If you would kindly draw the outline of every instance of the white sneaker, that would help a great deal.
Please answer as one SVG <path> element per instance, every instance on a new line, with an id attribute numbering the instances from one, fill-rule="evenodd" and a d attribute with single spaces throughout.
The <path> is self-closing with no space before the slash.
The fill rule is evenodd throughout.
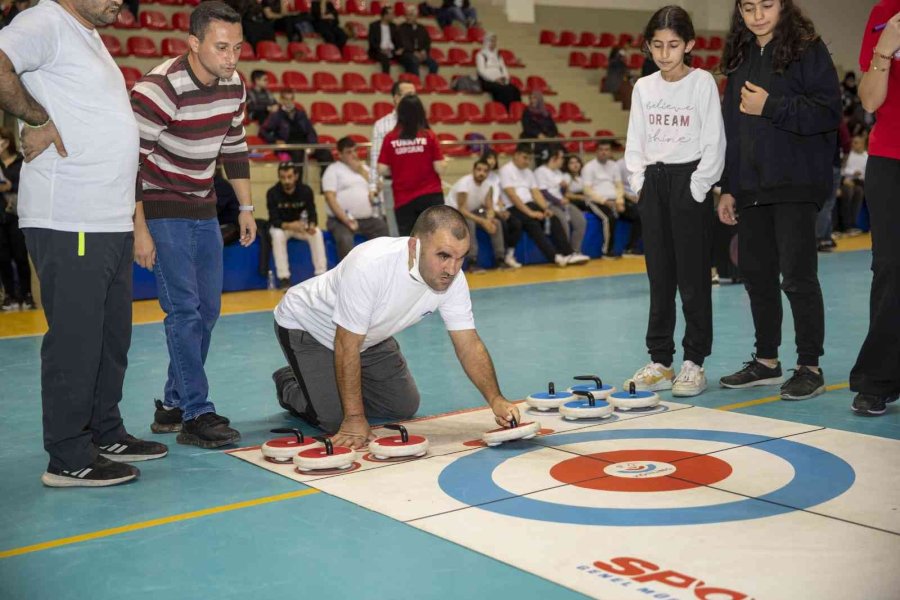
<path id="1" fill-rule="evenodd" d="M 580 253 L 576 252 L 568 256 L 568 264 L 574 265 L 587 263 L 590 259 L 590 257 Z"/>
<path id="2" fill-rule="evenodd" d="M 568 262 L 568 257 L 560 254 L 556 254 L 554 258 L 554 261 L 558 267 L 563 267 L 567 266 Z"/>
<path id="3" fill-rule="evenodd" d="M 691 361 L 687 360 L 682 365 L 681 370 L 675 379 L 672 388 L 672 396 L 685 397 L 697 396 L 707 389 L 707 380 L 704 369 Z"/>
<path id="4" fill-rule="evenodd" d="M 506 254 L 503 261 L 505 265 L 511 268 L 517 269 L 522 267 L 522 264 L 517 261 L 514 255 L 514 249 L 509 249 Z"/>
<path id="5" fill-rule="evenodd" d="M 622 388 L 627 390 L 629 381 L 633 381 L 637 391 L 659 391 L 672 389 L 675 375 L 673 369 L 658 363 L 650 363 L 639 369 L 631 379 L 626 381 Z"/>

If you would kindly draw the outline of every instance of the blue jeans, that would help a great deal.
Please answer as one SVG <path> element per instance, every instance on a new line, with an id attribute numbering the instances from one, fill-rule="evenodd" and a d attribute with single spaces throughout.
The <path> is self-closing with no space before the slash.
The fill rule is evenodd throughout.
<path id="1" fill-rule="evenodd" d="M 833 167 L 833 184 L 832 193 L 823 205 L 822 209 L 818 212 L 816 224 L 816 237 L 818 241 L 830 241 L 833 230 L 833 213 L 837 198 L 837 194 L 841 180 L 841 169 L 838 167 Z"/>
<path id="2" fill-rule="evenodd" d="M 160 305 L 166 315 L 164 323 L 170 360 L 164 395 L 164 404 L 169 407 L 177 407 L 183 410 L 183 420 L 187 421 L 216 410 L 208 398 L 209 388 L 204 368 L 210 344 L 211 334 L 220 313 L 223 278 L 223 244 L 217 218 L 203 220 L 177 219 L 152 219 L 147 222 L 156 247 L 157 259 L 154 270 L 157 282 Z"/>

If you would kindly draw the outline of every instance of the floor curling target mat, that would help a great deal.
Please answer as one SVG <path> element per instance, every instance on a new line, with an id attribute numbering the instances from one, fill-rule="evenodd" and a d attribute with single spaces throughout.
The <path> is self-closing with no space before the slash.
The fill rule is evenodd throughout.
<path id="1" fill-rule="evenodd" d="M 430 445 L 424 458 L 380 460 L 363 451 L 348 469 L 300 473 L 293 464 L 270 463 L 257 447 L 230 451 L 231 455 L 599 599 L 718 600 L 836 598 L 895 599 L 900 588 L 900 570 L 888 566 L 900 553 L 900 462 L 900 441 L 746 415 L 664 402 L 651 411 L 618 411 L 606 419 L 569 421 L 553 413 L 523 412 L 523 420 L 541 424 L 538 437 L 486 448 L 480 435 L 495 426 L 490 411 L 482 409 L 404 422 L 409 434 L 429 438 Z"/>

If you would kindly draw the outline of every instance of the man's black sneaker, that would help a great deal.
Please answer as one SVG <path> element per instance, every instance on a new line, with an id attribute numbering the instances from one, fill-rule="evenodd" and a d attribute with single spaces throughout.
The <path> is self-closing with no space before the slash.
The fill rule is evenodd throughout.
<path id="1" fill-rule="evenodd" d="M 157 459 L 167 456 L 168 451 L 168 447 L 163 444 L 141 440 L 127 434 L 124 439 L 118 442 L 110 444 L 98 446 L 100 455 L 108 459 L 118 462 L 134 462 Z"/>
<path id="2" fill-rule="evenodd" d="M 288 365 L 273 372 L 272 378 L 276 388 L 276 396 L 280 407 L 297 417 L 302 418 L 298 411 L 284 401 L 284 396 L 285 388 L 289 385 L 298 385 L 292 370 Z"/>
<path id="3" fill-rule="evenodd" d="M 879 416 L 884 414 L 887 409 L 886 404 L 896 401 L 898 397 L 897 395 L 887 396 L 879 396 L 868 394 L 859 393 L 855 397 L 852 404 L 852 410 L 862 416 Z"/>
<path id="4" fill-rule="evenodd" d="M 226 419 L 214 413 L 204 413 L 196 418 L 183 422 L 182 429 L 175 440 L 181 444 L 198 446 L 202 448 L 215 448 L 235 443 L 241 439 L 239 432 L 229 427 Z"/>
<path id="5" fill-rule="evenodd" d="M 41 478 L 43 485 L 50 487 L 101 487 L 117 485 L 136 479 L 141 475 L 139 469 L 129 464 L 112 461 L 100 455 L 91 464 L 84 468 L 78 470 L 70 471 L 49 467 Z"/>
<path id="6" fill-rule="evenodd" d="M 773 368 L 769 367 L 758 361 L 755 355 L 752 355 L 752 360 L 745 363 L 742 369 L 735 373 L 721 378 L 719 383 L 724 387 L 734 389 L 742 389 L 756 386 L 780 384 L 784 381 L 780 362 Z"/>
<path id="7" fill-rule="evenodd" d="M 154 421 L 150 426 L 152 433 L 165 433 L 178 432 L 182 430 L 183 411 L 178 407 L 167 410 L 161 400 L 157 399 L 154 402 L 156 409 L 154 415 Z"/>
<path id="8" fill-rule="evenodd" d="M 811 398 L 824 393 L 826 390 L 824 378 L 824 374 L 822 371 L 816 372 L 805 366 L 801 366 L 797 369 L 793 370 L 793 374 L 789 380 L 782 385 L 781 390 L 781 398 L 784 400 L 803 400 Z"/>

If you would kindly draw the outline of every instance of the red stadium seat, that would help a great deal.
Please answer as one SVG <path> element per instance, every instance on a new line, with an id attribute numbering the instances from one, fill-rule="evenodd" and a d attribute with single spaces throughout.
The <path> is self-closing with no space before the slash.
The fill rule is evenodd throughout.
<path id="1" fill-rule="evenodd" d="M 351 93 L 359 93 L 366 94 L 373 93 L 374 91 L 373 87 L 369 85 L 361 74 L 356 72 L 347 72 L 342 75 L 342 84 L 345 91 Z"/>
<path id="2" fill-rule="evenodd" d="M 142 76 L 141 72 L 136 68 L 128 66 L 124 66 L 120 65 L 119 68 L 122 74 L 125 81 L 126 88 L 130 90 L 134 85 Z"/>
<path id="3" fill-rule="evenodd" d="M 368 36 L 368 32 L 366 26 L 356 21 L 350 21 L 346 23 L 346 27 L 353 33 L 352 38 L 358 40 L 367 40 Z"/>
<path id="4" fill-rule="evenodd" d="M 358 0 L 345 0 L 344 5 L 345 10 L 347 14 L 360 15 L 367 15 L 367 11 L 364 7 L 366 2 L 361 2 Z"/>
<path id="5" fill-rule="evenodd" d="M 420 79 L 418 75 L 413 74 L 409 73 L 403 73 L 398 76 L 398 80 L 404 82 L 411 83 L 416 87 L 417 92 L 421 90 L 423 86 Z"/>
<path id="6" fill-rule="evenodd" d="M 507 111 L 504 105 L 498 102 L 487 102 L 485 105 L 484 116 L 486 121 L 503 124 L 510 124 L 515 122 L 515 118 L 514 120 Z"/>
<path id="7" fill-rule="evenodd" d="M 425 80 L 425 87 L 430 93 L 443 94 L 456 94 L 455 90 L 451 89 L 448 83 L 444 77 L 438 74 L 427 74 Z"/>
<path id="8" fill-rule="evenodd" d="M 256 55 L 259 60 L 267 60 L 275 62 L 286 62 L 290 61 L 290 57 L 280 45 L 272 41 L 264 40 L 257 43 L 256 50 Z"/>
<path id="9" fill-rule="evenodd" d="M 556 32 L 549 30 L 541 30 L 539 40 L 540 45 L 556 45 L 558 38 Z"/>
<path id="10" fill-rule="evenodd" d="M 574 102 L 561 102 L 559 109 L 561 118 L 567 121 L 581 123 L 590 122 L 590 120 L 584 116 L 580 108 Z"/>
<path id="11" fill-rule="evenodd" d="M 368 15 L 375 16 L 380 15 L 381 10 L 383 6 L 381 0 L 372 0 L 369 4 L 369 10 Z"/>
<path id="12" fill-rule="evenodd" d="M 694 50 L 704 50 L 708 49 L 708 41 L 706 37 L 702 36 L 696 36 L 695 41 Z"/>
<path id="13" fill-rule="evenodd" d="M 345 62 L 350 62 L 358 64 L 370 64 L 373 62 L 369 57 L 365 48 L 352 44 L 348 44 L 344 46 L 342 55 Z"/>
<path id="14" fill-rule="evenodd" d="M 345 102 L 342 107 L 342 117 L 345 122 L 361 125 L 370 125 L 376 121 L 369 113 L 367 108 L 362 103 L 356 102 Z"/>
<path id="15" fill-rule="evenodd" d="M 526 106 L 524 103 L 517 101 L 513 101 L 510 106 L 509 112 L 511 117 L 512 117 L 513 121 L 517 123 L 521 121 L 526 108 Z"/>
<path id="16" fill-rule="evenodd" d="M 713 51 L 718 51 L 723 49 L 723 38 L 719 36 L 711 36 L 709 40 L 708 50 Z"/>
<path id="17" fill-rule="evenodd" d="M 315 91 L 330 93 L 338 93 L 343 91 L 343 87 L 339 82 L 335 75 L 329 72 L 324 72 L 318 71 L 313 74 L 312 85 Z"/>
<path id="18" fill-rule="evenodd" d="M 589 63 L 587 68 L 594 69 L 608 69 L 608 55 L 603 52 L 591 52 Z"/>
<path id="19" fill-rule="evenodd" d="M 399 1 L 394 3 L 394 17 L 403 17 L 405 14 L 405 2 Z"/>
<path id="20" fill-rule="evenodd" d="M 447 56 L 448 64 L 452 65 L 467 66 L 474 66 L 474 58 L 467 52 L 460 48 L 455 47 L 449 49 Z"/>
<path id="21" fill-rule="evenodd" d="M 119 13 L 113 27 L 119 29 L 140 29 L 141 25 L 131 12 L 127 8 L 123 8 Z"/>
<path id="22" fill-rule="evenodd" d="M 183 4 L 187 6 L 190 6 L 195 7 L 199 5 L 201 1 L 202 0 L 184 0 Z"/>
<path id="23" fill-rule="evenodd" d="M 597 35 L 591 32 L 582 32 L 575 46 L 584 48 L 593 47 L 598 44 L 599 40 Z"/>
<path id="24" fill-rule="evenodd" d="M 570 67 L 579 68 L 587 68 L 589 63 L 588 56 L 583 52 L 577 51 L 570 52 L 568 64 Z"/>
<path id="25" fill-rule="evenodd" d="M 150 58 L 159 57 L 160 55 L 152 39 L 145 36 L 133 36 L 128 38 L 127 43 L 128 52 L 135 57 Z"/>
<path id="26" fill-rule="evenodd" d="M 331 103 L 323 102 L 313 102 L 311 106 L 311 113 L 310 117 L 313 123 L 324 124 L 343 124 L 343 120 L 335 108 Z"/>
<path id="27" fill-rule="evenodd" d="M 156 4 L 157 3 L 161 5 L 174 6 L 179 6 L 183 4 L 183 0 L 156 0 Z"/>
<path id="28" fill-rule="evenodd" d="M 280 91 L 284 87 L 280 81 L 277 75 L 271 71 L 267 70 L 263 70 L 267 77 L 269 83 L 268 88 L 270 91 L 275 92 Z M 245 85 L 249 85 L 249 82 L 245 81 Z"/>
<path id="29" fill-rule="evenodd" d="M 628 58 L 627 64 L 629 69 L 635 70 L 639 70 L 642 68 L 645 57 L 642 53 L 632 53 Z"/>
<path id="30" fill-rule="evenodd" d="M 645 43 L 645 39 L 643 34 L 641 34 L 637 36 L 632 45 L 635 48 L 643 50 L 644 45 Z"/>
<path id="31" fill-rule="evenodd" d="M 624 48 L 629 47 L 633 44 L 634 40 L 634 36 L 629 33 L 621 33 L 618 38 L 617 46 Z"/>
<path id="32" fill-rule="evenodd" d="M 390 94 L 393 84 L 393 80 L 389 74 L 381 73 L 373 73 L 371 76 L 371 84 L 376 93 Z"/>
<path id="33" fill-rule="evenodd" d="M 454 144 L 441 144 L 441 150 L 444 155 L 458 157 L 467 156 L 468 152 L 466 144 L 460 142 L 460 140 L 455 135 L 447 133 L 438 133 L 437 138 L 439 142 L 458 142 Z"/>
<path id="34" fill-rule="evenodd" d="M 380 119 L 394 111 L 394 108 L 392 104 L 387 102 L 376 102 L 373 107 L 373 115 L 376 120 Z"/>
<path id="35" fill-rule="evenodd" d="M 464 122 L 463 118 L 455 114 L 453 108 L 448 104 L 444 102 L 432 102 L 429 107 L 429 114 L 428 119 L 429 123 L 440 124 L 459 124 Z"/>
<path id="36" fill-rule="evenodd" d="M 432 42 L 445 42 L 444 31 L 435 25 L 427 24 L 423 27 L 425 27 L 427 34 L 428 32 L 429 37 Z"/>
<path id="37" fill-rule="evenodd" d="M 323 43 L 316 46 L 316 56 L 320 62 L 321 61 L 332 63 L 343 63 L 347 62 L 343 57 L 338 47 L 332 44 Z"/>
<path id="38" fill-rule="evenodd" d="M 566 151 L 569 153 L 580 153 L 583 147 L 584 152 L 595 152 L 597 147 L 597 142 L 590 141 L 582 142 L 573 141 L 565 144 Z M 574 138 L 584 138 L 591 137 L 589 132 L 581 130 L 575 130 L 568 136 Z"/>
<path id="39" fill-rule="evenodd" d="M 240 61 L 256 61 L 256 56 L 254 50 L 249 42 L 244 41 L 241 47 L 240 58 L 239 56 Z"/>
<path id="40" fill-rule="evenodd" d="M 721 63 L 721 59 L 719 55 L 708 55 L 706 59 L 705 69 L 709 71 L 714 71 L 719 68 Z"/>
<path id="41" fill-rule="evenodd" d="M 471 123 L 477 123 L 479 124 L 488 122 L 483 115 L 479 107 L 475 104 L 471 102 L 463 102 L 458 105 L 458 116 L 466 122 Z"/>
<path id="42" fill-rule="evenodd" d="M 336 137 L 325 134 L 321 134 L 323 135 L 318 135 L 318 144 L 328 144 L 332 146 L 330 151 L 334 160 L 338 160 L 338 156 L 336 148 L 336 141 L 337 143 Z"/>
<path id="43" fill-rule="evenodd" d="M 552 90 L 545 80 L 540 76 L 528 76 L 526 87 L 529 92 L 535 90 L 540 91 L 545 95 L 554 95 L 557 93 Z"/>
<path id="44" fill-rule="evenodd" d="M 466 43 L 468 40 L 465 31 L 453 25 L 449 25 L 443 29 L 443 37 L 445 41 L 455 43 Z"/>
<path id="45" fill-rule="evenodd" d="M 468 29 L 466 37 L 468 42 L 478 44 L 483 44 L 484 40 L 485 32 L 481 27 L 475 27 L 473 26 Z"/>
<path id="46" fill-rule="evenodd" d="M 430 54 L 431 58 L 435 60 L 439 64 L 437 65 L 446 66 L 451 64 L 449 61 L 445 52 L 439 48 L 432 46 L 430 50 Z"/>
<path id="47" fill-rule="evenodd" d="M 174 29 L 185 32 L 189 32 L 190 13 L 181 11 L 183 12 L 177 12 L 172 15 L 172 25 Z"/>
<path id="48" fill-rule="evenodd" d="M 559 47 L 567 47 L 575 45 L 577 41 L 577 36 L 573 31 L 567 30 L 562 30 L 557 40 L 553 45 Z"/>
<path id="49" fill-rule="evenodd" d="M 604 48 L 608 48 L 613 47 L 616 43 L 616 38 L 614 34 L 606 32 L 601 34 L 598 44 L 598 47 Z"/>
<path id="50" fill-rule="evenodd" d="M 615 137 L 615 135 L 613 131 L 605 129 L 600 129 L 595 132 L 595 137 L 611 137 L 609 138 Z"/>
<path id="51" fill-rule="evenodd" d="M 501 49 L 498 52 L 498 53 L 508 68 L 519 68 L 525 66 L 511 50 Z M 477 54 L 477 51 L 473 53 L 472 61 L 474 65 L 474 55 Z"/>
<path id="52" fill-rule="evenodd" d="M 251 148 L 254 146 L 258 146 L 268 144 L 263 139 L 258 136 L 252 135 L 248 135 L 244 137 L 247 145 L 251 147 L 249 156 L 251 160 L 258 161 L 270 161 L 274 162 L 279 160 L 278 156 L 271 150 L 256 150 Z"/>
<path id="53" fill-rule="evenodd" d="M 297 71 L 288 70 L 283 72 L 282 77 L 282 83 L 284 88 L 287 88 L 300 93 L 308 93 L 314 91 L 308 79 L 305 74 Z"/>
<path id="54" fill-rule="evenodd" d="M 525 85 L 519 77 L 515 76 L 510 76 L 510 83 L 515 87 L 521 92 L 527 91 Z"/>
<path id="55" fill-rule="evenodd" d="M 145 10 L 140 12 L 140 23 L 142 27 L 152 30 L 171 30 L 172 28 L 169 24 L 166 17 L 162 12 L 153 10 Z"/>
<path id="56" fill-rule="evenodd" d="M 492 144 L 490 148 L 501 154 L 511 154 L 515 151 L 516 143 L 501 143 L 499 144 Z M 496 132 L 491 135 L 491 140 L 495 141 L 510 140 L 514 139 L 510 134 L 503 132 Z"/>
<path id="57" fill-rule="evenodd" d="M 161 43 L 161 47 L 162 55 L 168 57 L 174 57 L 184 55 L 189 52 L 189 47 L 187 42 L 180 38 L 164 38 Z"/>
<path id="58" fill-rule="evenodd" d="M 123 49 L 120 41 L 117 37 L 105 34 L 101 34 L 100 37 L 105 47 L 112 57 L 120 57 L 127 56 L 127 52 Z"/>
<path id="59" fill-rule="evenodd" d="M 304 42 L 289 42 L 287 48 L 287 53 L 294 61 L 311 63 L 312 62 L 318 62 L 318 60 L 308 45 Z"/>

